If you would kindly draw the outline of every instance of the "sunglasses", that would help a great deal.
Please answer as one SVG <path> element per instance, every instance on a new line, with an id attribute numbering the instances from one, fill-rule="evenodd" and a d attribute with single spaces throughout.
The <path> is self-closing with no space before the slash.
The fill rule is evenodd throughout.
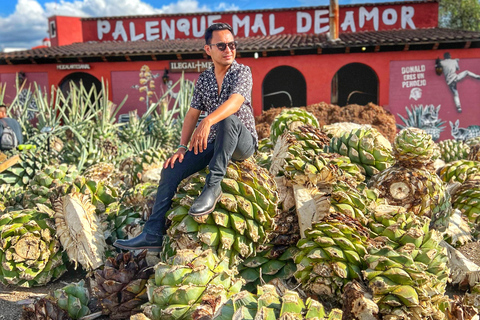
<path id="1" fill-rule="evenodd" d="M 221 42 L 214 44 L 208 44 L 211 46 L 215 46 L 221 51 L 227 50 L 226 49 L 227 45 L 231 51 L 234 51 L 236 48 L 238 44 L 237 41 L 233 41 L 228 43 Z"/>

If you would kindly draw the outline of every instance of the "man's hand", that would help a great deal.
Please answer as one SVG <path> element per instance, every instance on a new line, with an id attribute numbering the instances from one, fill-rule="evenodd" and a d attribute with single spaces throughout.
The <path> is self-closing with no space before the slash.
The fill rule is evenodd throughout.
<path id="1" fill-rule="evenodd" d="M 206 118 L 200 122 L 198 126 L 195 130 L 192 137 L 189 148 L 189 152 L 190 151 L 194 150 L 194 154 L 196 155 L 200 152 L 203 152 L 207 147 L 208 137 L 210 132 L 211 124 L 210 124 L 208 119 Z"/>
<path id="2" fill-rule="evenodd" d="M 184 156 L 186 152 L 186 149 L 182 148 L 179 148 L 171 157 L 166 160 L 163 167 L 166 169 L 170 163 L 171 168 L 173 168 L 175 163 L 178 159 L 179 163 L 181 163 L 183 162 Z"/>

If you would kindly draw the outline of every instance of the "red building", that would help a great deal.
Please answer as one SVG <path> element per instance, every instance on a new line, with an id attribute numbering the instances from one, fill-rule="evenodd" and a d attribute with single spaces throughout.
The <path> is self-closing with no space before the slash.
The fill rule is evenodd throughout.
<path id="1" fill-rule="evenodd" d="M 194 80 L 210 63 L 204 51 L 204 31 L 212 22 L 230 22 L 238 41 L 237 61 L 251 67 L 254 83 L 252 98 L 255 114 L 272 107 L 309 105 L 323 101 L 340 105 L 375 103 L 381 105 L 397 116 L 407 117 L 406 109 L 422 109 L 422 123 L 427 126 L 447 122 L 441 138 L 459 137 L 466 132 L 459 129 L 480 123 L 480 115 L 476 111 L 480 103 L 480 81 L 476 77 L 480 72 L 480 32 L 461 31 L 438 28 L 438 0 L 425 0 L 373 4 L 340 6 L 333 25 L 340 32 L 335 40 L 335 28 L 330 36 L 330 11 L 328 6 L 271 10 L 139 16 L 88 18 L 54 16 L 48 19 L 51 47 L 0 54 L 0 82 L 6 83 L 6 103 L 15 93 L 15 77 L 17 72 L 24 71 L 27 81 L 46 87 L 54 85 L 63 88 L 72 80 L 99 86 L 102 78 L 109 83 L 110 99 L 118 104 L 128 95 L 124 113 L 137 108 L 141 113 L 147 106 L 138 100 L 142 95 L 139 89 L 139 72 L 146 64 L 154 77 L 159 96 L 166 88 L 161 77 L 168 75 L 174 82 L 184 71 L 186 78 Z M 452 59 L 445 59 L 447 52 Z"/>

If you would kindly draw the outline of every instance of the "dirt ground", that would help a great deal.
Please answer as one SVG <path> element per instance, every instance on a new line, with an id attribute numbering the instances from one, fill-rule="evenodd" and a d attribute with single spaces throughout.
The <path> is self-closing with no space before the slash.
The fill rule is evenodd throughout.
<path id="1" fill-rule="evenodd" d="M 86 277 L 86 273 L 79 268 L 78 270 L 70 270 L 60 278 L 60 279 L 45 286 L 30 288 L 18 288 L 8 287 L 0 284 L 0 320 L 17 320 L 21 319 L 22 310 L 23 306 L 33 302 L 36 298 L 40 298 L 52 292 L 57 289 L 61 288 L 72 282 L 77 282 Z M 466 257 L 476 264 L 480 265 L 480 242 L 472 242 L 458 249 L 466 256 Z M 454 295 L 461 295 L 465 292 L 460 291 L 456 288 L 451 287 L 447 287 L 447 294 L 451 297 Z M 109 318 L 105 316 L 97 319 L 101 320 Z"/>
<path id="2" fill-rule="evenodd" d="M 392 143 L 397 131 L 396 124 L 394 115 L 380 106 L 371 103 L 365 106 L 355 105 L 350 105 L 343 107 L 322 102 L 301 108 L 306 110 L 314 114 L 318 120 L 320 125 L 330 124 L 340 122 L 354 122 L 360 124 L 370 124 L 385 136 Z M 274 119 L 284 108 L 274 108 L 262 112 L 260 116 L 255 117 L 256 127 L 260 139 L 270 136 L 270 125 Z"/>
<path id="3" fill-rule="evenodd" d="M 50 283 L 45 286 L 29 288 L 16 288 L 7 286 L 0 284 L 0 320 L 19 320 L 21 317 L 23 306 L 32 303 L 36 298 L 40 298 L 48 294 L 73 282 L 77 282 L 85 278 L 86 273 L 79 268 L 76 270 L 70 270 L 59 279 L 57 281 Z"/>

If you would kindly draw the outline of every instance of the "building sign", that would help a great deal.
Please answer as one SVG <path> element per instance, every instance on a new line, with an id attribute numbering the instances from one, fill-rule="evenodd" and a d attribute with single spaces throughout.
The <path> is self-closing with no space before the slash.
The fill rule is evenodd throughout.
<path id="1" fill-rule="evenodd" d="M 173 73 L 179 73 L 183 72 L 190 73 L 200 73 L 204 71 L 212 66 L 212 62 L 210 61 L 202 61 L 198 60 L 196 61 L 185 61 L 177 62 L 179 61 L 170 62 L 170 66 L 169 71 Z"/>
<path id="2" fill-rule="evenodd" d="M 89 64 L 58 64 L 56 67 L 57 70 L 87 70 L 91 69 Z"/>
<path id="3" fill-rule="evenodd" d="M 454 139 L 464 140 L 472 137 L 480 136 L 480 114 L 477 107 L 480 96 L 480 59 L 459 59 L 446 52 L 436 60 L 391 61 L 390 70 L 389 109 L 396 117 L 398 126 L 412 126 L 421 128 L 431 134 L 435 140 Z"/>
<path id="4" fill-rule="evenodd" d="M 148 16 L 132 18 L 125 17 L 117 18 L 88 18 L 82 19 L 83 41 L 133 41 L 142 40 L 202 38 L 207 27 L 216 22 L 228 22 L 232 27 L 235 35 L 239 37 L 269 36 L 280 34 L 321 34 L 329 32 L 329 6 L 295 9 L 268 10 L 248 11 L 239 11 L 235 13 L 222 13 Z M 407 29 L 434 27 L 438 26 L 438 2 L 432 2 L 410 3 L 406 6 L 398 2 L 387 4 L 350 5 L 340 6 L 339 23 L 340 33 L 378 30 Z"/>

